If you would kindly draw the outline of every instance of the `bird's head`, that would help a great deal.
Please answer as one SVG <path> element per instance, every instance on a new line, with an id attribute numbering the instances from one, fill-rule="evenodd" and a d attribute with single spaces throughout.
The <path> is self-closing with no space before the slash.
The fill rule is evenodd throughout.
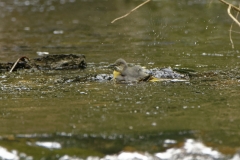
<path id="1" fill-rule="evenodd" d="M 117 60 L 116 59 L 115 63 L 110 65 L 110 66 L 114 67 L 115 70 L 119 72 L 122 72 L 126 67 L 127 69 L 127 64 L 125 60 L 121 58 Z"/>

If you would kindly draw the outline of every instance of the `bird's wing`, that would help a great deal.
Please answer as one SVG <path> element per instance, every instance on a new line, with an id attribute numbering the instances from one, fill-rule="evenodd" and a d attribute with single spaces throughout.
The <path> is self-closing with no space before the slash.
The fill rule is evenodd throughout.
<path id="1" fill-rule="evenodd" d="M 122 75 L 125 77 L 126 81 L 140 81 L 150 75 L 148 74 L 147 74 L 141 66 L 132 66 L 134 67 L 129 67 L 124 71 L 123 71 Z"/>

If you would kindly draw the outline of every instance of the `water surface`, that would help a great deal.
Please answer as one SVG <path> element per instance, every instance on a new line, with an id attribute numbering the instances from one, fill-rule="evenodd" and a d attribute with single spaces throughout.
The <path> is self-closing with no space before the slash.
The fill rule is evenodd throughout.
<path id="1" fill-rule="evenodd" d="M 57 159 L 64 155 L 76 156 L 83 158 L 90 156 L 103 156 L 107 154 L 114 154 L 124 150 L 154 153 L 164 151 L 169 147 L 182 145 L 185 139 L 192 138 L 201 141 L 227 155 L 235 154 L 239 145 L 239 88 L 239 36 L 234 32 L 232 36 L 235 46 L 232 50 L 229 38 L 229 29 L 232 22 L 226 12 L 226 6 L 220 3 L 212 2 L 187 0 L 179 1 L 168 1 L 162 0 L 150 2 L 127 17 L 112 24 L 110 22 L 117 17 L 123 15 L 143 1 L 128 1 L 116 0 L 112 1 L 94 0 L 81 1 L 75 0 L 21 1 L 10 0 L 8 1 L 0 1 L 1 18 L 0 31 L 0 50 L 1 62 L 13 62 L 24 55 L 30 58 L 37 57 L 36 51 L 49 52 L 49 54 L 68 54 L 72 53 L 83 54 L 87 57 L 88 67 L 85 71 L 76 70 L 72 71 L 45 71 L 5 73 L 1 73 L 0 78 L 1 91 L 0 96 L 0 134 L 1 138 L 0 145 L 10 150 L 17 150 L 35 158 Z M 102 82 L 88 81 L 71 81 L 70 79 L 88 74 L 112 73 L 108 65 L 120 57 L 131 63 L 153 68 L 171 67 L 175 69 L 190 69 L 196 71 L 194 75 L 190 77 L 190 81 L 174 83 L 170 82 L 129 84 L 115 84 L 111 81 Z M 61 143 L 62 149 L 52 150 L 33 145 L 38 141 L 51 141 Z M 177 140 L 175 144 L 165 147 L 163 142 L 167 139 Z M 238 32 L 238 27 L 234 24 L 233 29 Z"/>

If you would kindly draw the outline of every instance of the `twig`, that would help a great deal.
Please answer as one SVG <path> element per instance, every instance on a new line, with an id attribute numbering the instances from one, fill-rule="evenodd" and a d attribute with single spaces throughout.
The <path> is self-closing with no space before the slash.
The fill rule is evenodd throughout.
<path id="1" fill-rule="evenodd" d="M 237 7 L 223 0 L 218 0 L 221 2 L 229 6 L 230 4 L 232 8 L 237 11 L 240 12 L 240 8 Z"/>
<path id="2" fill-rule="evenodd" d="M 24 56 L 19 58 L 18 58 L 12 67 L 9 72 L 11 73 L 14 69 L 19 61 L 25 58 L 29 60 L 30 59 Z"/>
<path id="3" fill-rule="evenodd" d="M 17 64 L 20 60 L 22 58 L 18 58 L 14 64 L 9 72 L 11 73 Z"/>
<path id="4" fill-rule="evenodd" d="M 240 23 L 231 13 L 231 11 L 232 5 L 230 4 L 227 11 L 228 11 L 229 16 L 236 22 L 234 23 L 237 23 L 240 27 Z"/>
<path id="5" fill-rule="evenodd" d="M 228 14 L 236 24 L 240 26 L 240 23 L 237 19 L 238 15 L 240 11 L 240 8 L 237 7 L 229 3 L 224 0 L 218 0 L 221 2 L 227 5 L 228 5 L 228 9 L 227 10 Z M 232 38 L 232 34 L 233 30 L 232 32 L 233 22 L 230 27 L 229 34 L 230 41 L 233 49 L 234 49 L 234 44 Z M 237 11 L 236 19 L 233 15 L 232 16 L 231 10 L 232 9 L 233 9 Z"/>
<path id="6" fill-rule="evenodd" d="M 233 9 L 237 11 L 238 12 L 240 12 L 240 8 L 237 7 L 223 0 L 218 0 L 221 2 L 227 5 L 228 5 L 228 11 L 227 9 L 228 13 L 228 14 L 235 22 L 236 23 L 240 26 L 240 22 L 231 14 L 231 9 Z"/>
<path id="7" fill-rule="evenodd" d="M 233 22 L 230 27 L 229 34 L 230 41 L 232 46 L 232 49 L 234 49 L 234 44 L 232 38 L 232 30 Z"/>
<path id="8" fill-rule="evenodd" d="M 146 0 L 146 1 L 142 3 L 136 7 L 126 14 L 113 20 L 111 23 L 113 23 L 118 20 L 126 17 L 132 12 L 139 8 L 145 4 L 151 1 L 152 0 Z"/>
<path id="9" fill-rule="evenodd" d="M 235 31 L 232 31 L 233 23 L 232 23 L 230 27 L 229 34 L 230 41 L 232 45 L 232 49 L 234 49 L 234 44 L 232 38 L 232 32 L 233 32 Z M 236 17 L 237 18 L 238 18 L 239 12 L 237 12 Z M 240 8 L 240 5 L 239 6 Z"/>

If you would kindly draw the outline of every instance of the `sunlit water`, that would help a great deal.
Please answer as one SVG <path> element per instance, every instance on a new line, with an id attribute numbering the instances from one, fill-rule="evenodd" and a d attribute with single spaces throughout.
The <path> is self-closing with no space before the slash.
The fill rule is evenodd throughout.
<path id="1" fill-rule="evenodd" d="M 221 159 L 240 158 L 237 154 L 239 146 L 240 131 L 239 118 L 239 61 L 240 57 L 238 33 L 233 33 L 232 38 L 236 48 L 232 49 L 229 39 L 229 29 L 232 22 L 227 13 L 224 4 L 214 2 L 186 0 L 182 1 L 152 1 L 131 14 L 127 17 L 112 24 L 110 23 L 113 19 L 126 13 L 143 1 L 127 1 L 117 0 L 111 1 L 81 0 L 52 0 L 44 1 L 10 0 L 0 2 L 0 54 L 1 62 L 14 62 L 22 55 L 32 58 L 38 57 L 38 53 L 61 54 L 85 54 L 88 62 L 88 68 L 83 71 L 78 70 L 70 71 L 36 71 L 8 73 L 1 73 L 0 78 L 0 147 L 0 158 L 12 159 L 16 158 L 29 159 L 79 159 L 83 158 L 94 159 L 149 159 L 160 158 L 171 159 L 182 157 L 188 158 L 194 155 L 203 158 Z M 80 78 L 86 75 L 111 74 L 112 70 L 106 67 L 120 57 L 133 64 L 138 64 L 150 69 L 156 67 L 161 68 L 170 66 L 174 69 L 187 69 L 196 72 L 191 72 L 189 81 L 183 82 L 168 82 L 129 84 L 115 84 L 111 81 L 84 81 Z M 239 27 L 233 24 L 233 30 L 238 31 Z"/>

